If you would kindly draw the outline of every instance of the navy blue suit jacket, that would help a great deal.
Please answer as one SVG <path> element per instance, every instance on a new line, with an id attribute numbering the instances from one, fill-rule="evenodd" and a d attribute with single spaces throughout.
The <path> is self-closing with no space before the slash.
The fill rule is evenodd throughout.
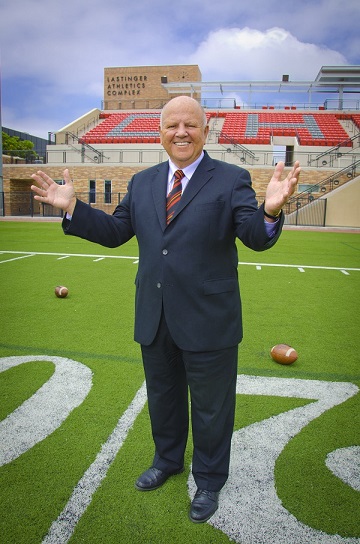
<path id="1" fill-rule="evenodd" d="M 258 207 L 248 171 L 237 166 L 211 159 L 206 152 L 183 194 L 171 224 L 167 226 L 165 208 L 168 171 L 168 161 L 134 175 L 129 184 L 127 194 L 111 216 L 80 201 L 76 205 L 71 222 L 65 219 L 63 225 L 65 233 L 78 236 L 108 247 L 117 247 L 136 235 L 139 246 L 139 264 L 135 282 L 136 286 L 135 305 L 135 341 L 148 346 L 155 337 L 163 308 L 173 339 L 181 349 L 192 351 L 204 351 L 222 349 L 238 344 L 242 337 L 242 323 L 238 273 L 238 258 L 235 240 L 237 236 L 247 247 L 257 251 L 265 250 L 274 245 L 280 234 L 283 222 L 281 217 L 276 235 L 269 240 L 264 225 L 263 206 Z"/>

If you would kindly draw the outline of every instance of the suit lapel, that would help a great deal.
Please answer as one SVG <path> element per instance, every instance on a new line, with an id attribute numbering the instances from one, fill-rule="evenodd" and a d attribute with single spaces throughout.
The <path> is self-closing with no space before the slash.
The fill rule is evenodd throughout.
<path id="1" fill-rule="evenodd" d="M 166 194 L 167 186 L 168 166 L 168 162 L 160 164 L 152 180 L 152 191 L 153 199 L 155 207 L 162 230 L 164 231 L 166 227 Z"/>

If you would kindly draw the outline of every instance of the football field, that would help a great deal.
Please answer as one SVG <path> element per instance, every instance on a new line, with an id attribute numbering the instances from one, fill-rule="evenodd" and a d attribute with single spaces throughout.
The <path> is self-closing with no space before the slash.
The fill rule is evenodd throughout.
<path id="1" fill-rule="evenodd" d="M 0 298 L 1 318 L 0 359 L 0 542 L 5 544 L 78 543 L 211 544 L 235 542 L 241 544 L 341 544 L 360 543 L 360 235 L 355 233 L 286 230 L 272 250 L 256 254 L 239 244 L 239 277 L 244 319 L 244 339 L 239 350 L 237 402 L 229 480 L 220 495 L 219 511 L 204 525 L 191 524 L 187 515 L 195 488 L 191 473 L 192 440 L 189 436 L 184 473 L 169 479 L 161 489 L 143 494 L 134 489 L 135 479 L 152 463 L 153 451 L 140 350 L 133 338 L 135 279 L 139 253 L 135 239 L 116 249 L 109 249 L 63 234 L 59 223 L 0 222 Z M 290 366 L 276 364 L 270 357 L 271 346 L 285 342 L 298 350 L 298 360 Z M 70 294 L 62 300 L 54 295 L 56 285 L 67 285 Z"/>

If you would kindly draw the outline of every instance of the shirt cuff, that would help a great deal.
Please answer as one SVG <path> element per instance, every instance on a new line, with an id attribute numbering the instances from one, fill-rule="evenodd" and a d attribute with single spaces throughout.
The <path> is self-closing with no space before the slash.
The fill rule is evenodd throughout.
<path id="1" fill-rule="evenodd" d="M 264 221 L 264 222 L 266 233 L 269 238 L 273 238 L 277 230 L 279 220 L 278 218 L 275 222 L 271 222 L 271 223 L 265 220 Z"/>

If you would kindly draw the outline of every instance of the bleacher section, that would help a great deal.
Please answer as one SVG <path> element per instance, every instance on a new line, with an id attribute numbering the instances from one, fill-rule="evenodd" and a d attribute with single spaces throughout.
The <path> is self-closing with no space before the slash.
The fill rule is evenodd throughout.
<path id="1" fill-rule="evenodd" d="M 261 145 L 260 144 L 270 145 L 273 136 L 289 136 L 296 137 L 300 145 L 307 146 L 324 146 L 331 147 L 346 141 L 343 146 L 351 146 L 351 142 L 348 142 L 349 136 L 340 123 L 336 114 L 312 113 L 295 113 L 293 111 L 280 113 L 272 112 L 246 113 L 227 113 L 225 119 L 219 139 L 219 143 L 225 143 L 229 142 L 229 138 L 236 142 L 243 144 Z"/>
<path id="2" fill-rule="evenodd" d="M 349 136 L 341 124 L 340 120 L 351 119 L 360 130 L 360 115 L 356 114 L 327 113 L 323 112 L 302 113 L 291 110 L 282 112 L 270 111 L 248 112 L 207 112 L 208 121 L 212 118 L 220 118 L 224 120 L 217 143 L 224 144 L 231 142 L 247 145 L 271 145 L 273 137 L 280 136 L 296 137 L 300 146 L 321 146 L 332 147 L 340 144 L 345 147 L 352 147 Z M 80 138 L 80 143 L 92 144 L 101 143 L 160 143 L 158 129 L 160 118 L 160 111 L 155 112 L 143 111 L 135 111 L 131 112 L 102 112 L 100 116 L 101 122 L 94 128 L 89 131 Z"/>
<path id="3" fill-rule="evenodd" d="M 126 112 L 122 113 L 103 113 L 99 116 L 104 120 L 78 140 L 82 143 L 92 144 L 97 143 L 160 143 L 158 128 L 160 117 L 160 113 L 141 112 L 137 111 L 133 113 Z"/>
<path id="4" fill-rule="evenodd" d="M 160 143 L 159 131 L 160 117 L 160 112 L 147 112 L 135 111 L 137 112 L 115 113 L 104 112 L 100 114 L 100 119 L 105 119 L 98 125 L 92 129 L 79 139 L 80 143 L 85 143 L 89 144 L 98 143 Z M 211 114 L 207 114 L 207 120 L 211 118 Z"/>
<path id="5" fill-rule="evenodd" d="M 351 118 L 351 119 L 358 129 L 360 130 L 360 114 L 353 114 L 349 116 L 350 115 L 343 114 L 339 114 L 336 116 L 340 119 L 346 119 Z"/>

